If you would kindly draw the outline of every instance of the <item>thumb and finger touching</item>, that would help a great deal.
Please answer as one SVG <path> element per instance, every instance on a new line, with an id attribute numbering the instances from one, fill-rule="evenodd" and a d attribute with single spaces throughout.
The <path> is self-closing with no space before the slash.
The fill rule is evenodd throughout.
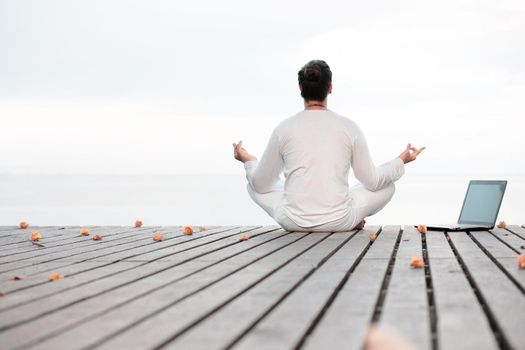
<path id="1" fill-rule="evenodd" d="M 408 143 L 406 148 L 402 153 L 408 160 L 409 162 L 416 159 L 417 157 L 426 147 L 423 147 L 419 148 L 413 147 L 411 143 Z"/>

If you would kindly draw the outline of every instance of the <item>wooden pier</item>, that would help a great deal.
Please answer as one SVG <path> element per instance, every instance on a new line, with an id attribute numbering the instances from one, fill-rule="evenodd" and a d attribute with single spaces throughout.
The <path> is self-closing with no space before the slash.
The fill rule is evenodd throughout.
<path id="1" fill-rule="evenodd" d="M 272 349 L 363 349 L 371 324 L 378 324 L 377 333 L 393 331 L 415 349 L 525 349 L 525 269 L 518 269 L 517 256 L 525 253 L 525 227 L 515 225 L 485 232 L 447 233 L 430 231 L 422 236 L 413 226 L 367 226 L 364 230 L 341 233 L 289 233 L 276 226 L 258 227 L 212 226 L 185 236 L 182 227 L 90 227 L 90 237 L 80 236 L 80 227 L 31 227 L 24 229 L 0 226 L 0 349 Z M 421 256 L 425 264 L 421 269 L 409 266 L 413 256 Z M 40 246 L 32 243 L 30 236 L 35 229 L 41 233 Z M 157 242 L 151 239 L 156 231 L 162 232 L 164 240 Z M 50 282 L 50 276 L 55 273 L 64 277 Z M 92 240 L 94 233 L 103 236 L 101 241 Z"/>

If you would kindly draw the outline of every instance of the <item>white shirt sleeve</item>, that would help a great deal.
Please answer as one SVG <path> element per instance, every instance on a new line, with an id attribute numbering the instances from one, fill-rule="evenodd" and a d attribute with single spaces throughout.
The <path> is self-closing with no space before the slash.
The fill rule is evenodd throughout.
<path id="1" fill-rule="evenodd" d="M 279 181 L 283 166 L 283 159 L 280 152 L 279 139 L 275 129 L 270 138 L 267 146 L 260 160 L 261 161 L 254 160 L 243 163 L 246 171 L 246 178 L 256 192 L 261 193 L 267 193 L 272 191 L 275 184 Z"/>
<path id="2" fill-rule="evenodd" d="M 398 180 L 404 173 L 404 162 L 398 157 L 378 167 L 375 166 L 371 158 L 366 140 L 360 128 L 356 127 L 351 160 L 351 165 L 356 179 L 362 183 L 364 187 L 371 191 L 376 191 Z"/>

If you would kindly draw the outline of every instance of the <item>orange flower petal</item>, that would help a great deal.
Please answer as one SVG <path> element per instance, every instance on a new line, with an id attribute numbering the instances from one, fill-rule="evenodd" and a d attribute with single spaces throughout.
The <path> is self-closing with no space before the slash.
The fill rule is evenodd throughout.
<path id="1" fill-rule="evenodd" d="M 184 226 L 183 233 L 186 235 L 192 235 L 193 233 L 193 229 L 191 227 L 187 226 L 185 228 Z"/>
<path id="2" fill-rule="evenodd" d="M 240 237 L 239 241 L 246 241 L 250 238 L 249 237 L 248 235 L 242 235 L 244 236 Z"/>
<path id="3" fill-rule="evenodd" d="M 406 334 L 400 332 L 400 330 L 389 326 L 374 324 L 370 327 L 365 339 L 365 343 L 364 350 L 383 350 L 387 349 L 392 350 L 415 350 L 416 348 L 407 336 Z"/>
<path id="4" fill-rule="evenodd" d="M 31 239 L 34 241 L 39 241 L 41 239 L 41 235 L 40 232 L 36 231 L 33 231 L 31 235 Z"/>
<path id="5" fill-rule="evenodd" d="M 521 254 L 517 257 L 518 267 L 521 269 L 525 269 L 525 254 Z"/>
<path id="6" fill-rule="evenodd" d="M 102 236 L 97 234 L 93 236 L 93 240 L 96 241 L 102 240 Z"/>
<path id="7" fill-rule="evenodd" d="M 425 225 L 418 225 L 417 229 L 419 233 L 424 234 L 428 233 L 427 232 L 427 229 Z"/>
<path id="8" fill-rule="evenodd" d="M 153 240 L 156 241 L 161 241 L 165 238 L 163 236 L 160 232 L 156 232 L 153 237 Z"/>
<path id="9" fill-rule="evenodd" d="M 503 229 L 507 227 L 507 225 L 505 221 L 499 221 L 499 223 L 497 225 L 498 228 L 502 228 Z"/>
<path id="10" fill-rule="evenodd" d="M 411 260 L 411 261 L 410 265 L 414 268 L 420 268 L 424 267 L 424 263 L 423 259 L 419 256 L 413 256 Z"/>
<path id="11" fill-rule="evenodd" d="M 80 231 L 80 235 L 83 236 L 89 236 L 90 232 L 90 230 L 86 228 L 82 228 Z"/>
<path id="12" fill-rule="evenodd" d="M 23 221 L 21 223 L 20 221 L 19 227 L 22 229 L 26 229 L 30 226 L 29 225 L 27 222 Z"/>
<path id="13" fill-rule="evenodd" d="M 375 241 L 377 237 L 377 234 L 373 233 L 369 235 L 369 238 L 371 242 Z"/>
<path id="14" fill-rule="evenodd" d="M 51 274 L 49 279 L 51 280 L 49 281 L 55 281 L 59 280 L 63 278 L 63 275 L 57 273 L 52 273 L 54 274 Z"/>
<path id="15" fill-rule="evenodd" d="M 135 223 L 135 227 L 138 228 L 142 227 L 143 224 L 141 220 L 136 220 Z"/>

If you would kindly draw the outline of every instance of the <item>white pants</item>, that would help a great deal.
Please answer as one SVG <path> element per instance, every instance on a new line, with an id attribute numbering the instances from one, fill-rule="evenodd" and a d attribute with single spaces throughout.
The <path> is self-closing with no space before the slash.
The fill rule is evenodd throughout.
<path id="1" fill-rule="evenodd" d="M 395 191 L 395 186 L 393 183 L 377 191 L 372 192 L 366 189 L 362 184 L 357 184 L 349 189 L 350 200 L 348 204 L 350 208 L 349 215 L 336 221 L 323 224 L 312 227 L 300 227 L 283 213 L 281 205 L 284 194 L 284 186 L 281 181 L 276 186 L 274 191 L 268 193 L 262 194 L 255 192 L 251 185 L 247 183 L 247 190 L 254 202 L 267 212 L 282 228 L 288 231 L 326 231 L 330 232 L 349 231 L 353 229 L 357 224 L 367 217 L 375 214 L 385 207 L 388 202 L 392 199 Z"/>

